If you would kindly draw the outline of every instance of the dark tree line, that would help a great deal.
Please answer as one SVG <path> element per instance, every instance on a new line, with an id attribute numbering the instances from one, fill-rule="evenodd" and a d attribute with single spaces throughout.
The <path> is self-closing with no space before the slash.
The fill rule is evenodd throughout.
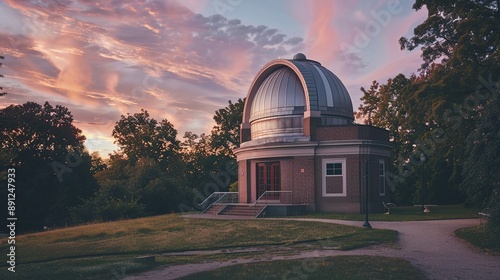
<path id="1" fill-rule="evenodd" d="M 31 102 L 20 105 L 12 105 L 0 110 L 0 161 L 2 182 L 5 182 L 6 171 L 11 168 L 15 168 L 15 214 L 19 221 L 17 227 L 20 231 L 38 229 L 47 226 L 61 225 L 68 222 L 67 215 L 69 208 L 79 203 L 81 198 L 91 197 L 98 187 L 97 182 L 89 171 L 91 166 L 91 158 L 83 145 L 85 139 L 80 130 L 73 125 L 73 117 L 67 108 L 60 106 L 53 107 L 48 103 L 41 105 Z M 1 198 L 5 206 L 7 197 L 6 188 L 1 188 Z M 6 207 L 2 207 L 2 217 L 6 217 Z"/>
<path id="2" fill-rule="evenodd" d="M 214 180 L 214 174 L 236 163 L 231 150 L 237 143 L 237 136 L 242 114 L 244 101 L 240 99 L 217 111 L 215 117 L 216 125 L 210 135 L 197 135 L 187 131 L 182 142 L 177 139 L 178 132 L 168 120 L 156 121 L 145 109 L 138 113 L 124 115 L 117 121 L 112 133 L 119 150 L 110 155 L 110 159 L 104 160 L 95 152 L 91 154 L 84 147 L 85 136 L 73 124 L 73 116 L 67 108 L 60 106 L 53 107 L 47 102 L 43 105 L 30 102 L 20 105 L 12 105 L 0 111 L 0 179 L 6 183 L 8 169 L 16 168 L 16 216 L 20 222 L 18 228 L 20 232 L 41 229 L 45 226 L 53 227 L 98 220 L 112 220 L 167 213 L 178 211 L 180 204 L 193 201 L 193 193 L 202 191 L 206 185 Z M 220 187 L 220 191 L 227 191 L 230 184 L 237 180 L 232 174 Z M 6 188 L 2 188 L 0 196 L 7 206 Z M 2 217 L 7 218 L 6 208 L 2 208 Z"/>
<path id="3" fill-rule="evenodd" d="M 394 146 L 393 158 L 396 169 L 391 177 L 397 202 L 410 204 L 420 201 L 421 172 L 425 173 L 426 203 L 453 203 L 462 202 L 492 211 L 491 227 L 500 234 L 500 136 L 500 108 L 499 95 L 500 73 L 500 21 L 499 0 L 459 1 L 417 0 L 413 7 L 418 10 L 425 6 L 428 10 L 428 18 L 415 28 L 413 37 L 399 39 L 401 49 L 413 50 L 418 48 L 422 50 L 423 63 L 418 73 L 407 77 L 400 74 L 382 84 L 374 81 L 368 90 L 363 88 L 362 104 L 359 108 L 358 117 L 364 117 L 366 122 L 389 129 Z M 426 157 L 425 164 L 421 164 L 419 157 L 423 153 Z"/>

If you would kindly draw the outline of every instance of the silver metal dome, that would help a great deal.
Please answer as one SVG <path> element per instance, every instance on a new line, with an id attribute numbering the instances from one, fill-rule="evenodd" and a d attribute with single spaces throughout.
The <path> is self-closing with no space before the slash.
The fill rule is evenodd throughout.
<path id="1" fill-rule="evenodd" d="M 261 138 L 303 135 L 303 125 L 306 112 L 308 116 L 321 117 L 321 125 L 339 125 L 352 123 L 354 119 L 351 99 L 346 88 L 337 76 L 316 61 L 307 59 L 304 54 L 299 53 L 292 59 L 276 59 L 265 65 L 254 80 L 247 96 L 247 102 L 245 109 L 243 123 L 249 126 L 252 140 Z"/>
<path id="2" fill-rule="evenodd" d="M 301 82 L 295 73 L 289 67 L 282 67 L 269 75 L 260 86 L 257 91 L 253 100 L 250 115 L 252 139 L 285 134 L 289 135 L 291 134 L 302 135 L 303 117 L 305 109 L 305 94 Z"/>
<path id="3" fill-rule="evenodd" d="M 300 71 L 307 85 L 309 97 L 309 110 L 321 111 L 321 116 L 335 116 L 348 119 L 352 121 L 354 120 L 351 98 L 346 88 L 337 76 L 323 66 L 318 62 L 310 60 L 294 59 L 290 60 Z"/>

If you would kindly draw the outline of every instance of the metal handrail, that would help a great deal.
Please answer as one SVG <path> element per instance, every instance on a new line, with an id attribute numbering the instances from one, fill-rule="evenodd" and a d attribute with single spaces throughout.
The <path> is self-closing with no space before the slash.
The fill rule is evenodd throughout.
<path id="1" fill-rule="evenodd" d="M 264 213 L 264 211 L 267 207 L 267 205 L 264 205 L 257 213 L 255 216 L 255 218 L 259 217 L 262 213 L 263 211 Z"/>
<path id="2" fill-rule="evenodd" d="M 227 196 L 234 194 L 238 195 L 238 192 L 214 192 L 209 196 L 201 203 L 198 205 L 202 207 L 202 211 L 204 211 L 212 206 L 213 204 L 221 202 L 222 199 Z M 230 200 L 233 200 L 235 198 L 230 198 Z M 238 198 L 238 196 L 236 196 L 236 201 Z"/>
<path id="3" fill-rule="evenodd" d="M 223 205 L 215 214 L 215 215 L 219 215 L 223 210 L 224 212 L 224 210 L 227 206 L 227 204 L 223 204 Z"/>
<path id="4" fill-rule="evenodd" d="M 292 193 L 292 191 L 265 191 L 253 204 L 254 207 L 256 205 L 260 202 L 258 201 L 264 200 L 261 198 L 266 197 L 267 197 L 267 195 L 275 193 L 281 194 L 282 193 Z M 287 204 L 291 204 L 293 202 L 291 201 Z M 266 200 L 265 206 L 266 205 L 268 204 Z M 280 198 L 280 203 L 278 204 L 282 204 Z"/>
<path id="5" fill-rule="evenodd" d="M 202 210 L 203 211 L 208 208 L 208 206 L 212 205 L 214 203 L 210 203 L 211 200 L 213 200 L 215 196 L 220 195 L 222 195 L 226 192 L 214 192 L 207 197 L 202 203 L 201 203 L 197 205 L 201 206 Z M 209 205 L 205 207 L 206 204 L 210 204 Z M 219 197 L 215 200 L 217 200 L 221 197 Z"/>
<path id="6" fill-rule="evenodd" d="M 225 192 L 218 200 L 213 203 L 213 204 L 220 203 L 238 203 L 239 197 L 239 192 Z M 224 198 L 228 197 L 227 198 L 228 201 L 223 201 Z"/>

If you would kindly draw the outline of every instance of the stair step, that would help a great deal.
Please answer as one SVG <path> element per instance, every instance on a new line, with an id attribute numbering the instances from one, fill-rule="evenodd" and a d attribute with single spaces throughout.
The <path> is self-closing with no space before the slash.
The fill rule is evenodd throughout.
<path id="1" fill-rule="evenodd" d="M 228 205 L 224 210 L 219 213 L 221 215 L 232 215 L 251 216 L 255 216 L 262 210 L 264 206 L 259 206 L 239 205 Z"/>
<path id="2" fill-rule="evenodd" d="M 218 204 L 214 204 L 204 211 L 206 213 L 214 215 L 230 215 L 251 216 L 255 216 L 266 206 L 264 205 L 234 205 Z"/>
<path id="3" fill-rule="evenodd" d="M 203 212 L 210 214 L 218 214 L 216 213 L 226 205 L 223 204 L 214 204 L 212 205 L 207 209 Z"/>

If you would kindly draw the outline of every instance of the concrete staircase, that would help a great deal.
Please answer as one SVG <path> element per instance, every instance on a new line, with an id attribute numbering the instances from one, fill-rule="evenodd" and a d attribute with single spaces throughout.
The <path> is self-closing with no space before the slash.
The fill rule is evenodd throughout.
<path id="1" fill-rule="evenodd" d="M 217 215 L 219 211 L 225 207 L 226 207 L 226 204 L 213 203 L 209 208 L 208 208 L 203 212 L 210 214 Z"/>
<path id="2" fill-rule="evenodd" d="M 255 217 L 267 206 L 265 205 L 255 205 L 255 206 L 251 204 L 229 204 L 218 214 L 221 215 L 232 215 L 247 216 L 251 216 Z"/>

